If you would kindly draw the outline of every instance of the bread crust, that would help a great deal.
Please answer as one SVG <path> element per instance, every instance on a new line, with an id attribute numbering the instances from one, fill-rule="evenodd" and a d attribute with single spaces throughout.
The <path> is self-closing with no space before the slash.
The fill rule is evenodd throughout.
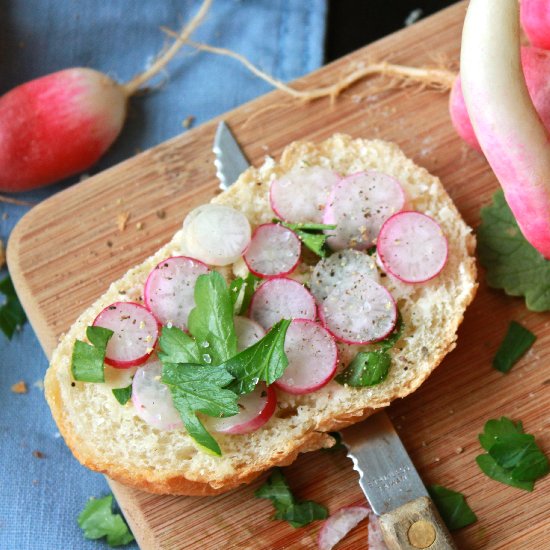
<path id="1" fill-rule="evenodd" d="M 298 437 L 289 437 L 268 457 L 253 463 L 239 464 L 235 471 L 221 475 L 187 471 L 183 466 L 175 469 L 158 469 L 153 466 L 147 467 L 109 459 L 101 452 L 94 449 L 77 427 L 68 407 L 70 351 L 75 339 L 82 338 L 86 327 L 103 307 L 117 298 L 119 291 L 143 281 L 154 265 L 167 256 L 181 249 L 182 233 L 178 232 L 172 241 L 141 265 L 131 270 L 82 315 L 61 341 L 53 356 L 45 380 L 45 394 L 55 420 L 67 444 L 77 459 L 84 465 L 126 485 L 152 493 L 199 496 L 220 494 L 250 482 L 272 466 L 283 466 L 292 463 L 301 452 L 307 452 L 334 445 L 334 440 L 327 432 L 338 430 L 364 419 L 397 398 L 406 396 L 420 385 L 456 345 L 456 332 L 463 319 L 465 308 L 472 301 L 477 288 L 474 256 L 475 239 L 463 221 L 438 180 L 406 158 L 394 144 L 353 140 L 349 136 L 337 135 L 319 145 L 299 141 L 286 148 L 278 165 L 269 160 L 259 169 L 250 168 L 231 189 L 214 200 L 236 206 L 246 205 L 246 214 L 254 226 L 273 215 L 266 211 L 265 201 L 257 204 L 245 198 L 247 189 L 253 189 L 252 193 L 266 193 L 271 179 L 290 170 L 309 158 L 323 159 L 345 154 L 348 149 L 358 153 L 365 147 L 373 146 L 378 156 L 380 150 L 389 156 L 388 166 L 398 163 L 406 164 L 406 170 L 413 170 L 415 178 L 425 177 L 439 186 L 435 190 L 454 222 L 461 225 L 464 242 L 456 244 L 461 246 L 461 277 L 467 286 L 463 290 L 452 318 L 446 321 L 445 330 L 419 375 L 408 379 L 385 395 L 376 395 L 355 407 L 349 407 L 344 411 L 322 416 Z"/>

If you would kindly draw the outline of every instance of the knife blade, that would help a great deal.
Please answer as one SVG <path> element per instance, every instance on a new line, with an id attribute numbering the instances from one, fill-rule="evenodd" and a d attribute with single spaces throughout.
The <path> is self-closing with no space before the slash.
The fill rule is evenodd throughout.
<path id="1" fill-rule="evenodd" d="M 342 440 L 360 477 L 359 483 L 374 512 L 380 517 L 380 523 L 385 542 L 390 550 L 414 550 L 428 548 L 432 550 L 457 550 L 453 541 L 428 494 L 426 489 L 392 424 L 386 413 L 380 412 L 363 421 L 341 431 Z M 216 157 L 215 163 L 221 189 L 226 190 L 237 180 L 239 175 L 250 166 L 238 143 L 225 121 L 221 121 L 218 126 L 214 142 L 213 150 Z"/>

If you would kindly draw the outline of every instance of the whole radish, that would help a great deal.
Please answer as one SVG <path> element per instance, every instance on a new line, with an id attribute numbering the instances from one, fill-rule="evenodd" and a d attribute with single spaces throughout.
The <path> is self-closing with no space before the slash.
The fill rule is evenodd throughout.
<path id="1" fill-rule="evenodd" d="M 506 199 L 525 238 L 546 258 L 550 258 L 550 158 L 549 135 L 541 121 L 529 96 L 521 66 L 519 38 L 519 6 L 516 0 L 471 0 L 464 25 L 461 54 L 462 83 L 467 109 L 482 150 L 504 190 Z"/>
<path id="2" fill-rule="evenodd" d="M 547 0 L 521 0 L 520 6 L 521 24 L 529 40 L 533 46 L 539 47 L 545 49 L 550 49 L 550 2 Z"/>
<path id="3" fill-rule="evenodd" d="M 202 20 L 209 8 L 212 0 L 204 0 L 200 10 L 178 36 L 177 40 L 156 60 L 150 68 L 125 84 L 120 84 L 101 72 L 86 68 L 70 68 L 44 76 L 18 86 L 0 97 L 0 191 L 10 192 L 25 191 L 49 184 L 87 169 L 99 159 L 119 135 L 125 120 L 127 101 L 144 83 L 164 68 Z"/>

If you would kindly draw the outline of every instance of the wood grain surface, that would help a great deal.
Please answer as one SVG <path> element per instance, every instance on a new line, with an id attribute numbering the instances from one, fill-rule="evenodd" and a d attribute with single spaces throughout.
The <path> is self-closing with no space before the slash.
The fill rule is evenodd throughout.
<path id="1" fill-rule="evenodd" d="M 550 358 L 550 316 L 528 312 L 520 300 L 486 288 L 481 272 L 481 288 L 459 331 L 458 346 L 416 394 L 393 404 L 388 411 L 425 483 L 439 483 L 464 493 L 480 521 L 454 534 L 459 548 L 524 550 L 550 548 L 549 498 L 550 477 L 538 482 L 532 494 L 502 485 L 483 476 L 474 462 L 481 450 L 476 437 L 487 419 L 505 415 L 522 420 L 548 454 L 550 447 L 548 408 L 550 375 L 545 370 Z M 217 185 L 211 147 L 217 121 L 212 121 L 70 188 L 32 209 L 15 228 L 8 247 L 9 265 L 18 293 L 46 353 L 50 354 L 60 334 L 67 329 L 83 309 L 105 291 L 111 281 L 158 249 L 180 225 L 186 212 L 213 197 Z M 296 139 L 322 140 L 335 132 L 345 132 L 357 137 L 380 137 L 397 142 L 412 159 L 440 177 L 468 223 L 477 227 L 480 209 L 498 186 L 483 157 L 463 146 L 449 123 L 446 94 L 414 88 L 381 91 L 382 79 L 355 84 L 333 104 L 327 99 L 304 105 L 276 91 L 224 115 L 253 163 L 260 163 L 266 154 L 277 156 L 285 145 Z M 271 519 L 271 503 L 252 497 L 261 481 L 218 497 L 190 498 L 150 495 L 112 483 L 112 487 L 142 549 L 282 549 L 315 548 L 319 523 L 299 530 Z M 463 3 L 356 52 L 296 82 L 297 87 L 328 85 L 370 59 L 415 65 L 433 65 L 438 58 L 457 64 L 461 27 L 465 11 Z M 298 498 L 320 501 L 333 512 L 342 506 L 365 502 L 350 462 L 341 451 L 322 451 L 302 456 L 285 470 Z M 538 337 L 534 347 L 507 376 L 491 369 L 491 359 L 512 318 L 528 326 Z M 365 548 L 368 525 L 361 525 L 338 547 L 342 549 Z M 126 230 L 117 230 L 117 214 L 130 214 Z"/>

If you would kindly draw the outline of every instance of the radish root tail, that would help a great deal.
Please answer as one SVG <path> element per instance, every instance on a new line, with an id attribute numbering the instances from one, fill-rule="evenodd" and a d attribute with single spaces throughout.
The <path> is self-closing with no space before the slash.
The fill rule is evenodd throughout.
<path id="1" fill-rule="evenodd" d="M 137 92 L 139 88 L 154 76 L 164 69 L 184 44 L 186 44 L 191 34 L 199 27 L 211 6 L 213 0 L 204 0 L 199 10 L 189 23 L 184 26 L 180 33 L 175 33 L 175 41 L 169 48 L 159 54 L 156 59 L 147 70 L 138 74 L 129 81 L 121 86 L 128 98 Z"/>

